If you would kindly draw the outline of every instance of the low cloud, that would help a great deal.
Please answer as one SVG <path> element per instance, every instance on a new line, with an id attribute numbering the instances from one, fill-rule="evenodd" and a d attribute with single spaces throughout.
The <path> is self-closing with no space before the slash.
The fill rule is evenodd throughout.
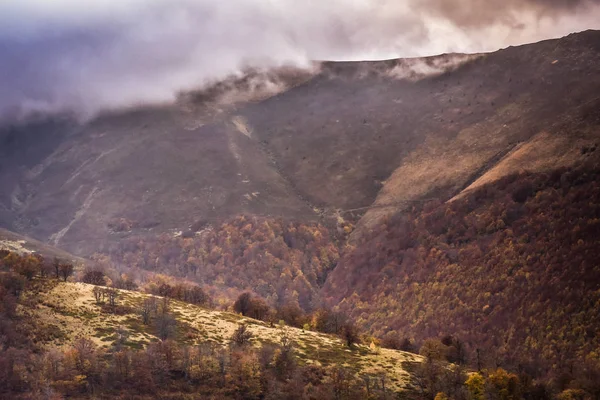
<path id="1" fill-rule="evenodd" d="M 0 115 L 23 115 L 33 111 L 54 112 L 67 110 L 90 116 L 102 109 L 113 109 L 147 103 L 161 103 L 174 101 L 178 93 L 203 87 L 251 68 L 262 70 L 274 67 L 290 66 L 312 68 L 311 60 L 350 60 L 424 56 L 448 52 L 480 52 L 566 34 L 575 31 L 600 27 L 600 1 L 518 0 L 338 0 L 301 2 L 290 0 L 90 0 L 8 0 L 0 3 Z"/>

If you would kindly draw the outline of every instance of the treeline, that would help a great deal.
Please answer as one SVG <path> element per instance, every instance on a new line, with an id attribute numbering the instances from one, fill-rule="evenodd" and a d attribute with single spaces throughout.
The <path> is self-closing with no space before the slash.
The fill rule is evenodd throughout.
<path id="1" fill-rule="evenodd" d="M 92 341 L 81 337 L 66 351 L 56 350 L 40 354 L 27 354 L 12 349 L 3 355 L 0 376 L 4 395 L 9 395 L 13 398 L 41 399 L 76 398 L 127 399 L 189 399 L 196 398 L 219 399 L 366 399 L 384 399 L 387 394 L 378 386 L 376 377 L 372 378 L 367 396 L 367 386 L 363 379 L 359 379 L 349 370 L 341 367 L 299 366 L 294 353 L 293 345 L 285 342 L 260 348 L 234 343 L 228 347 L 208 344 L 191 347 L 179 345 L 169 340 L 150 344 L 147 349 L 138 351 L 113 349 L 106 351 L 97 348 Z"/>
<path id="2" fill-rule="evenodd" d="M 167 310 L 169 298 L 209 308 L 213 307 L 214 302 L 203 288 L 194 283 L 160 274 L 148 274 L 143 282 L 137 282 L 128 276 L 96 265 L 89 265 L 76 273 L 72 264 L 63 263 L 56 259 L 47 263 L 41 255 L 22 255 L 6 251 L 0 253 L 0 264 L 9 271 L 5 280 L 13 292 L 20 292 L 25 286 L 25 281 L 31 281 L 34 277 L 45 278 L 53 275 L 48 271 L 55 271 L 55 277 L 65 282 L 71 276 L 84 283 L 95 285 L 93 292 L 97 304 L 105 306 L 108 311 L 119 314 L 135 312 L 144 316 L 144 321 L 149 320 L 150 310 L 157 311 L 159 307 L 157 298 L 151 297 L 143 303 L 140 310 L 131 310 L 118 305 L 119 289 L 139 291 L 162 297 L 160 309 Z M 280 324 L 337 335 L 344 339 L 348 346 L 360 342 L 359 331 L 346 314 L 321 307 L 311 312 L 306 312 L 295 302 L 289 302 L 271 307 L 262 297 L 243 291 L 233 303 L 220 305 L 223 309 L 232 311 L 251 318 L 275 324 Z M 168 314 L 164 310 L 160 315 Z"/>
<path id="3" fill-rule="evenodd" d="M 144 324 L 148 325 L 152 321 L 156 326 L 157 336 L 163 339 L 169 338 L 174 329 L 175 321 L 169 310 L 170 298 L 205 307 L 212 307 L 213 303 L 211 298 L 199 285 L 160 275 L 151 275 L 144 284 L 140 285 L 126 275 L 106 270 L 100 266 L 91 264 L 78 270 L 70 263 L 55 259 L 51 261 L 46 260 L 39 254 L 20 254 L 0 249 L 0 340 L 0 344 L 6 347 L 12 345 L 13 340 L 43 337 L 45 333 L 37 334 L 36 329 L 31 329 L 25 337 L 19 330 L 19 326 L 27 327 L 27 324 L 35 324 L 35 321 L 21 319 L 17 314 L 17 306 L 24 291 L 28 290 L 34 299 L 27 299 L 28 304 L 34 301 L 36 294 L 59 281 L 74 279 L 84 283 L 95 285 L 92 292 L 96 302 L 104 311 L 122 315 L 135 312 L 141 316 Z M 151 296 L 137 309 L 119 303 L 120 289 L 140 291 L 162 297 L 159 302 L 157 297 Z M 16 324 L 17 319 L 22 322 Z"/>
<path id="4" fill-rule="evenodd" d="M 30 280 L 37 276 L 44 277 L 54 276 L 58 279 L 65 281 L 72 275 L 75 269 L 72 263 L 66 262 L 61 262 L 58 258 L 51 261 L 44 259 L 44 257 L 38 254 L 27 254 L 23 256 L 7 250 L 0 250 L 0 266 L 3 272 L 14 272 L 21 276 L 25 279 Z"/>
<path id="5" fill-rule="evenodd" d="M 297 301 L 289 301 L 282 304 L 271 305 L 263 298 L 250 292 L 242 292 L 233 303 L 226 303 L 221 299 L 220 308 L 227 311 L 232 311 L 251 318 L 267 322 L 273 326 L 279 324 L 336 335 L 343 339 L 349 347 L 362 341 L 369 343 L 375 339 L 359 331 L 354 323 L 345 313 L 326 308 L 322 306 L 309 312 L 301 308 Z M 106 272 L 96 267 L 86 269 L 81 278 L 81 282 L 103 286 L 108 285 L 113 288 L 136 290 L 162 297 L 166 299 L 174 299 L 201 306 L 211 308 L 215 306 L 214 302 L 204 289 L 195 283 L 182 282 L 180 278 L 176 278 L 160 274 L 147 274 L 143 283 L 138 284 L 125 275 L 117 275 L 119 279 L 113 280 L 107 277 Z M 112 299 L 111 293 L 116 296 L 116 292 L 95 290 L 98 295 Z M 152 297 L 149 301 L 156 301 Z"/>
<path id="6" fill-rule="evenodd" d="M 409 213 L 389 218 L 344 256 L 324 288 L 329 300 L 351 316 L 361 328 L 368 329 L 376 336 L 385 337 L 391 332 L 401 338 L 411 338 L 418 347 L 426 338 L 450 335 L 464 340 L 466 357 L 470 366 L 493 369 L 500 367 L 524 373 L 547 386 L 554 394 L 569 390 L 584 390 L 581 380 L 600 371 L 600 263 L 600 171 L 587 169 L 564 169 L 545 174 L 522 173 L 506 177 L 451 202 L 432 202 L 412 209 Z M 585 364 L 585 373 L 577 369 Z"/>
<path id="7" fill-rule="evenodd" d="M 318 309 L 310 313 L 306 313 L 296 305 L 292 304 L 286 304 L 282 306 L 274 307 L 270 307 L 262 298 L 254 296 L 248 292 L 244 292 L 237 298 L 232 307 L 234 312 L 256 319 L 271 323 L 272 326 L 276 323 L 287 325 L 298 328 L 336 335 L 343 339 L 348 347 L 361 342 L 369 342 L 375 339 L 364 334 L 362 336 L 353 322 L 344 313 L 323 308 Z"/>
<path id="8" fill-rule="evenodd" d="M 146 274 L 143 282 L 134 280 L 129 276 L 125 274 L 120 274 L 113 270 L 107 270 L 100 266 L 91 266 L 84 269 L 79 279 L 81 282 L 101 286 L 109 286 L 116 289 L 120 289 L 145 292 L 146 293 L 182 301 L 192 304 L 208 307 L 212 307 L 213 303 L 212 299 L 206 291 L 198 284 L 171 277 L 158 274 Z M 113 276 L 112 280 L 109 275 Z"/>
<path id="9" fill-rule="evenodd" d="M 224 302 L 232 302 L 242 291 L 251 291 L 266 300 L 269 305 L 293 304 L 308 312 L 320 306 L 319 292 L 329 273 L 337 264 L 339 257 L 339 240 L 346 234 L 344 230 L 331 232 L 322 225 L 315 223 L 288 222 L 280 219 L 239 216 L 213 228 L 209 227 L 195 234 L 176 237 L 166 234 L 155 237 L 147 236 L 124 239 L 107 251 L 108 258 L 98 254 L 95 259 L 111 268 L 126 268 L 133 271 L 150 271 L 154 273 L 180 278 L 201 284 L 216 301 L 225 296 Z"/>

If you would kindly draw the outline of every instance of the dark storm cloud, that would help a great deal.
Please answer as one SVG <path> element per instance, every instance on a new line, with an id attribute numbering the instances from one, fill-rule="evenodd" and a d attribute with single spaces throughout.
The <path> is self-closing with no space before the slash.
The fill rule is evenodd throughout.
<path id="1" fill-rule="evenodd" d="M 0 3 L 0 114 L 17 114 L 35 110 L 49 111 L 74 110 L 88 116 L 101 109 L 115 108 L 149 102 L 156 103 L 173 101 L 179 91 L 197 88 L 241 71 L 247 67 L 265 68 L 284 65 L 309 66 L 312 59 L 367 59 L 427 55 L 451 51 L 470 52 L 491 50 L 511 44 L 528 42 L 589 28 L 599 28 L 598 1 L 519 0 L 331 0 L 327 1 L 263 0 L 51 0 L 8 0 Z"/>

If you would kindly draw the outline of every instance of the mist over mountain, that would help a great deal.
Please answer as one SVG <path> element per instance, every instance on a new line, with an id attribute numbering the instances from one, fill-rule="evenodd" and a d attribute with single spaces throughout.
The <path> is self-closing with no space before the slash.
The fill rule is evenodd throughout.
<path id="1" fill-rule="evenodd" d="M 310 70 L 294 68 L 248 71 L 244 78 L 233 77 L 202 91 L 189 92 L 174 104 L 105 114 L 84 124 L 65 116 L 43 117 L 28 123 L 6 124 L 1 128 L 3 185 L 1 220 L 5 227 L 80 253 L 90 253 L 127 232 L 196 230 L 198 223 L 245 213 L 298 218 L 335 220 L 338 209 L 351 219 L 362 217 L 355 238 L 383 215 L 404 207 L 402 202 L 434 197 L 450 199 L 496 165 L 506 155 L 528 143 L 535 148 L 552 145 L 543 168 L 552 168 L 554 158 L 567 165 L 577 160 L 560 152 L 578 152 L 581 143 L 564 139 L 570 135 L 586 135 L 570 121 L 595 106 L 598 61 L 597 32 L 591 31 L 557 40 L 508 49 L 485 55 L 450 55 L 420 59 L 403 59 L 386 61 L 322 63 Z M 131 222 L 125 232 L 116 232 L 111 226 L 121 218 Z M 592 131 L 582 140 L 593 142 Z"/>
<path id="2" fill-rule="evenodd" d="M 206 87 L 232 74 L 241 75 L 246 68 L 261 69 L 281 66 L 310 67 L 313 60 L 357 60 L 423 56 L 453 52 L 470 53 L 495 50 L 502 47 L 562 36 L 570 32 L 597 27 L 600 11 L 597 1 L 522 1 L 500 2 L 464 1 L 458 2 L 434 1 L 342 0 L 301 3 L 285 0 L 271 2 L 253 1 L 227 1 L 154 0 L 149 2 L 129 0 L 114 4 L 99 0 L 83 3 L 72 0 L 49 2 L 41 0 L 5 1 L 0 6 L 0 45 L 3 62 L 0 66 L 0 79 L 3 89 L 0 99 L 0 116 L 20 117 L 35 112 L 74 112 L 81 118 L 89 118 L 102 110 L 146 104 L 159 104 L 173 102 L 179 92 Z"/>

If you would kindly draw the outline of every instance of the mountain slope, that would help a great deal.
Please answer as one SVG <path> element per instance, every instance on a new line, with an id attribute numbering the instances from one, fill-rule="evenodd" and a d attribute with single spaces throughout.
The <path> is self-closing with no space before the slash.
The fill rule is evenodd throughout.
<path id="1" fill-rule="evenodd" d="M 266 211 L 310 218 L 311 210 L 290 194 L 285 182 L 269 167 L 266 159 L 249 138 L 235 132 L 232 126 L 226 125 L 201 127 L 193 130 L 186 130 L 177 118 L 178 114 L 172 110 L 145 110 L 90 124 L 73 134 L 27 176 L 14 190 L 23 193 L 25 198 L 21 204 L 13 204 L 17 212 L 13 225 L 57 245 L 63 244 L 81 253 L 93 251 L 113 230 L 111 225 L 118 225 L 121 218 L 138 230 L 148 230 L 159 224 L 161 232 L 170 229 L 185 230 L 197 220 L 222 215 L 234 215 L 243 211 L 260 213 Z"/>
<path id="2" fill-rule="evenodd" d="M 384 375 L 389 379 L 388 388 L 395 392 L 411 387 L 411 375 L 403 366 L 424 361 L 420 355 L 387 349 L 370 349 L 362 344 L 350 351 L 340 339 L 334 336 L 296 328 L 272 325 L 235 314 L 211 310 L 179 301 L 170 300 L 170 312 L 178 323 L 173 337 L 179 344 L 194 346 L 213 344 L 220 347 L 227 347 L 234 332 L 241 324 L 246 324 L 253 336 L 251 342 L 254 347 L 276 344 L 285 336 L 294 343 L 294 351 L 302 364 L 348 367 L 356 374 L 378 376 Z M 37 343 L 52 349 L 71 345 L 80 337 L 89 337 L 99 349 L 111 350 L 116 344 L 118 328 L 128 330 L 126 348 L 137 349 L 146 347 L 151 343 L 159 343 L 159 338 L 153 325 L 144 325 L 138 311 L 144 301 L 152 296 L 137 292 L 118 290 L 117 305 L 125 310 L 115 314 L 94 300 L 93 285 L 66 282 L 54 284 L 39 294 L 39 305 L 31 309 L 24 308 L 22 312 L 42 327 L 38 332 L 54 332 Z M 158 302 L 162 302 L 162 297 L 156 297 Z"/>
<path id="3" fill-rule="evenodd" d="M 477 56 L 447 55 L 425 59 L 346 63 L 322 63 L 319 71 L 290 73 L 278 90 L 254 96 L 238 96 L 239 101 L 225 101 L 220 88 L 183 99 L 180 104 L 108 114 L 84 125 L 57 118 L 3 128 L 0 178 L 5 189 L 1 198 L 0 223 L 8 228 L 64 247 L 79 254 L 88 254 L 128 233 L 152 233 L 194 229 L 211 220 L 246 213 L 308 219 L 341 211 L 357 209 L 355 216 L 360 216 L 375 200 L 377 208 L 366 214 L 353 238 L 361 237 L 384 214 L 402 208 L 405 201 L 432 197 L 451 198 L 476 180 L 505 155 L 540 134 L 550 138 L 582 136 L 587 144 L 597 122 L 600 50 L 600 32 L 588 31 L 563 38 Z M 246 82 L 223 85 L 234 94 L 254 86 Z M 559 146 L 547 151 L 558 155 L 566 149 Z M 545 140 L 534 143 L 543 151 Z"/>
<path id="4" fill-rule="evenodd" d="M 390 79 L 390 73 L 404 60 L 387 62 L 336 64 L 326 65 L 322 74 L 300 87 L 265 101 L 277 111 L 274 115 L 264 113 L 263 104 L 251 108 L 248 120 L 275 151 L 283 171 L 310 200 L 319 205 L 352 209 L 368 206 L 375 200 L 376 209 L 366 214 L 357 234 L 380 216 L 403 207 L 403 201 L 432 197 L 449 198 L 459 192 L 516 146 L 540 134 L 566 138 L 584 136 L 584 141 L 593 141 L 597 132 L 597 112 L 600 102 L 597 92 L 600 82 L 597 66 L 600 62 L 600 32 L 586 32 L 561 39 L 507 49 L 473 58 L 451 72 L 413 82 Z M 314 185 L 314 176 L 319 176 L 320 187 Z M 559 154 L 567 148 L 555 148 L 554 152 Z M 541 152 L 546 144 L 538 142 Z M 568 148 L 572 139 L 565 139 Z"/>
<path id="5" fill-rule="evenodd" d="M 576 169 L 556 169 L 551 172 L 514 174 L 472 190 L 451 202 L 431 202 L 384 220 L 354 249 L 345 253 L 325 285 L 325 294 L 332 297 L 331 301 L 349 313 L 364 327 L 381 336 L 391 330 L 420 342 L 431 336 L 453 335 L 464 341 L 471 360 L 492 367 L 498 365 L 521 368 L 532 376 L 539 377 L 552 371 L 556 374 L 565 372 L 576 363 L 589 362 L 597 366 L 598 332 L 600 328 L 600 287 L 598 262 L 600 239 L 600 164 L 596 158 Z M 595 147 L 585 152 L 598 153 Z"/>

